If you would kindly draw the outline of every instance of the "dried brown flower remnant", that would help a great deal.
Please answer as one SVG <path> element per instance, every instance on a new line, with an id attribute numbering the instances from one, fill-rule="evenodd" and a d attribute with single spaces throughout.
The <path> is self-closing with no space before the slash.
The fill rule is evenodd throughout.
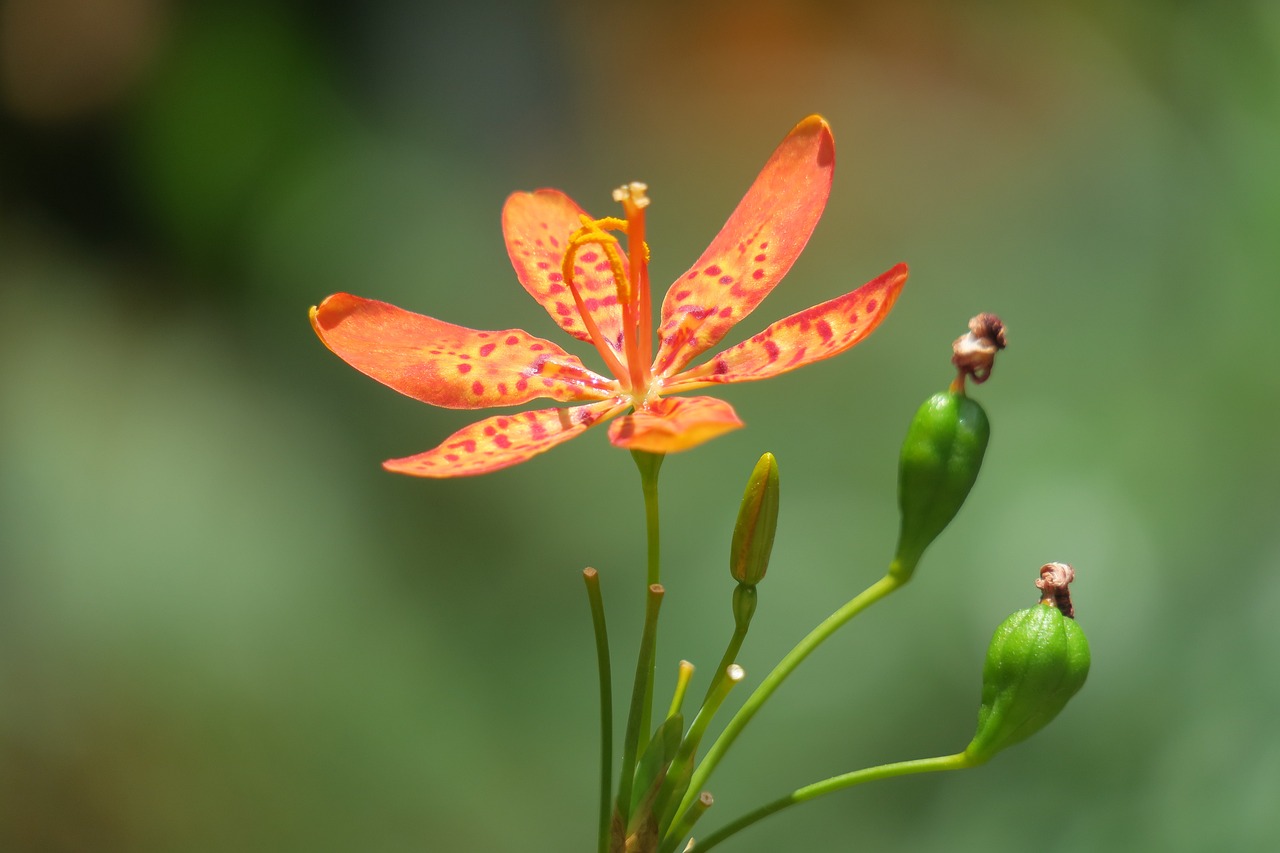
<path id="1" fill-rule="evenodd" d="M 990 376 L 996 353 L 1005 347 L 1007 343 L 1004 324 L 996 314 L 982 313 L 969 320 L 969 332 L 953 342 L 953 364 L 961 371 L 955 383 L 962 389 L 965 377 L 972 377 L 976 384 L 981 384 Z"/>
<path id="2" fill-rule="evenodd" d="M 1067 617 L 1074 618 L 1074 609 L 1070 597 L 1069 586 L 1075 579 L 1073 567 L 1065 563 L 1054 562 L 1043 565 L 1040 570 L 1040 577 L 1035 584 L 1042 593 L 1041 603 L 1054 605 Z"/>

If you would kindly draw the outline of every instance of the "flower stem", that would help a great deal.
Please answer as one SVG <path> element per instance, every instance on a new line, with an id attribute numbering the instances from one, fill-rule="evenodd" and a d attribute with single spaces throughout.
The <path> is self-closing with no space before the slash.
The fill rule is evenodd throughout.
<path id="1" fill-rule="evenodd" d="M 646 685 L 652 678 L 652 657 L 658 620 L 658 614 L 664 591 L 660 584 L 652 584 L 648 590 L 645 619 L 632 694 L 632 698 L 624 740 L 624 748 L 617 802 L 617 809 L 623 826 L 627 825 L 637 757 L 641 751 L 641 737 L 647 737 L 647 714 L 642 706 L 646 704 L 647 697 Z"/>
<path id="2" fill-rule="evenodd" d="M 735 629 L 709 684 L 703 700 L 704 706 L 711 697 L 724 677 L 729 665 L 736 662 L 737 656 L 746 637 L 756 606 L 757 593 L 755 587 L 739 584 L 735 589 L 733 595 L 733 608 L 735 620 Z"/>
<path id="3" fill-rule="evenodd" d="M 921 773 L 966 769 L 975 764 L 964 752 L 945 756 L 904 761 L 866 768 L 830 778 L 802 787 L 783 797 L 757 809 L 696 842 L 694 849 L 700 853 L 711 849 L 740 830 L 787 807 L 816 798 L 823 795 L 871 781 Z"/>
<path id="4" fill-rule="evenodd" d="M 906 581 L 887 574 L 848 602 L 817 626 L 782 659 L 728 723 L 692 776 L 684 799 L 677 810 L 672 825 L 679 825 L 681 816 L 690 806 L 694 797 L 702 790 L 714 769 L 741 732 L 768 699 L 799 664 L 805 660 L 816 648 L 849 620 L 902 585 Z"/>
<path id="5" fill-rule="evenodd" d="M 660 543 L 658 485 L 658 476 L 665 455 L 633 450 L 632 455 L 640 474 L 645 506 L 647 545 L 647 585 L 660 583 Z"/>
<path id="6" fill-rule="evenodd" d="M 647 552 L 647 586 L 661 584 L 660 535 L 658 490 L 658 475 L 666 455 L 633 450 L 632 455 L 640 475 L 645 508 Z M 642 650 L 642 654 L 647 654 L 649 663 L 641 707 L 642 711 L 638 731 L 646 738 L 652 730 L 652 706 L 654 687 L 657 634 L 656 622 L 649 640 L 651 644 L 647 651 Z M 637 743 L 637 755 L 641 751 Z"/>
<path id="7" fill-rule="evenodd" d="M 583 573 L 588 594 L 592 617 L 598 664 L 600 696 L 601 742 L 600 804 L 598 853 L 607 853 L 609 845 L 612 741 L 612 694 L 610 656 L 602 597 L 598 572 L 593 568 L 586 568 Z"/>

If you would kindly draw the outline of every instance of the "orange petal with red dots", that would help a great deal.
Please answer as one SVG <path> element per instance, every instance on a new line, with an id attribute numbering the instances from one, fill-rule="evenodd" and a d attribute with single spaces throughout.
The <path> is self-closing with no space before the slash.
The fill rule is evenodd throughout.
<path id="1" fill-rule="evenodd" d="M 686 391 L 714 384 L 740 382 L 769 378 L 808 364 L 837 355 L 852 347 L 872 332 L 888 314 L 907 279 L 908 271 L 906 264 L 899 264 L 851 293 L 812 307 L 772 324 L 759 334 L 722 352 L 707 362 L 674 377 L 665 384 L 668 391 Z"/>
<path id="2" fill-rule="evenodd" d="M 578 339 L 590 342 L 591 338 L 561 273 L 568 237 L 581 226 L 582 209 L 559 190 L 542 189 L 532 193 L 518 191 L 507 198 L 502 215 L 502 226 L 508 252 L 520 283 L 548 312 L 558 325 Z M 622 351 L 622 320 L 614 278 L 607 258 L 598 245 L 587 245 L 581 249 L 576 259 L 574 281 L 585 304 L 606 343 L 619 355 Z M 623 270 L 629 269 L 623 253 Z"/>
<path id="3" fill-rule="evenodd" d="M 691 360 L 720 341 L 731 327 L 748 315 L 786 274 L 806 244 L 821 215 L 829 195 L 834 166 L 834 143 L 829 127 L 820 116 L 812 116 L 799 123 L 781 143 L 708 249 L 689 271 L 672 285 L 664 300 L 658 337 L 661 344 L 652 369 L 656 376 L 671 376 Z"/>
<path id="4" fill-rule="evenodd" d="M 726 401 L 710 397 L 692 397 L 688 398 L 659 398 L 646 409 L 637 411 L 614 422 L 609 429 L 609 440 L 616 446 L 655 453 L 668 453 L 690 449 L 720 435 L 744 426 L 732 408 Z"/>
<path id="5" fill-rule="evenodd" d="M 434 449 L 417 455 L 383 462 L 383 467 L 389 471 L 423 477 L 442 478 L 480 475 L 521 463 L 580 434 L 589 428 L 625 410 L 628 404 L 610 400 L 583 406 L 568 408 L 551 408 L 488 418 L 459 430 Z"/>
<path id="6" fill-rule="evenodd" d="M 618 393 L 617 383 L 589 371 L 579 360 L 552 343 L 535 337 L 521 330 L 477 331 L 404 310 L 386 303 L 341 293 L 330 296 L 310 311 L 313 328 L 325 344 L 344 361 L 374 379 L 410 397 L 439 407 L 468 409 L 521 404 L 542 396 L 568 402 L 605 399 Z"/>

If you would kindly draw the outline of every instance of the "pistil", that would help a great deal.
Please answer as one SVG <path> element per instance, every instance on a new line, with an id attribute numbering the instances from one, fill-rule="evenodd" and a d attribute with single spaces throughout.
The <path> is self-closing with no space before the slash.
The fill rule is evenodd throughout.
<path id="1" fill-rule="evenodd" d="M 614 191 L 614 199 L 622 204 L 626 215 L 631 284 L 628 305 L 623 311 L 625 352 L 634 390 L 648 392 L 651 379 L 650 366 L 652 359 L 652 314 L 648 272 L 648 250 L 645 240 L 645 209 L 650 203 L 647 193 L 647 185 L 640 182 L 632 182 Z"/>

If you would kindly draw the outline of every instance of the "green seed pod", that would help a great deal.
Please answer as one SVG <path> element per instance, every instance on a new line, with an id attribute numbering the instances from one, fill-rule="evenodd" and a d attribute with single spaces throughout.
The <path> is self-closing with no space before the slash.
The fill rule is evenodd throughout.
<path id="1" fill-rule="evenodd" d="M 766 573 L 775 536 L 779 504 L 779 475 L 776 460 L 771 453 L 764 453 L 756 465 L 745 488 L 731 544 L 730 563 L 731 576 L 741 585 L 753 586 L 759 583 Z"/>
<path id="2" fill-rule="evenodd" d="M 1001 750 L 1025 739 L 1049 723 L 1085 682 L 1090 664 L 1090 651 L 1083 631 L 1075 620 L 1064 615 L 1051 599 L 1011 615 L 997 628 L 987 653 L 983 674 L 983 684 L 977 731 L 964 753 L 976 764 L 984 762 Z"/>
<path id="3" fill-rule="evenodd" d="M 986 414 L 978 403 L 961 393 L 949 391 L 935 394 L 920 407 L 911 424 L 900 455 L 899 479 L 900 535 L 890 573 L 904 582 L 910 578 L 923 552 L 946 527 L 963 504 L 978 474 L 989 438 L 990 429 Z"/>

